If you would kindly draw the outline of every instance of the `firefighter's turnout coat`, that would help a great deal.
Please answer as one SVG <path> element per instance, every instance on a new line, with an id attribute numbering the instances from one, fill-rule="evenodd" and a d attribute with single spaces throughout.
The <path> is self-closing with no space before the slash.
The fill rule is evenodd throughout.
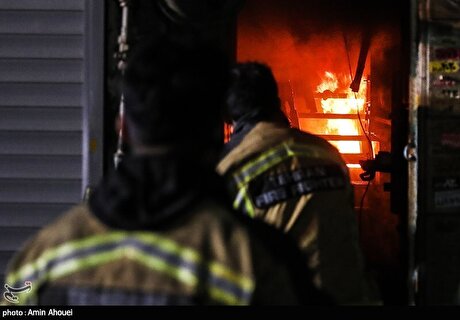
<path id="1" fill-rule="evenodd" d="M 171 158 L 164 156 L 127 158 L 105 183 L 95 190 L 88 204 L 76 206 L 43 229 L 25 245 L 22 251 L 15 256 L 10 265 L 6 280 L 10 288 L 22 288 L 27 282 L 32 290 L 14 293 L 8 297 L 21 304 L 76 305 L 159 305 L 196 304 L 292 304 L 304 303 L 321 304 L 320 296 L 308 279 L 292 268 L 300 265 L 289 246 L 283 247 L 268 229 L 260 228 L 242 219 L 227 207 L 217 191 L 219 184 L 207 175 L 184 156 Z M 271 244 L 263 239 L 273 239 Z M 214 168 L 207 168 L 212 173 Z"/>
<path id="2" fill-rule="evenodd" d="M 248 130 L 243 137 L 236 137 L 241 140 L 229 150 L 218 165 L 217 171 L 226 177 L 233 200 L 233 207 L 248 216 L 262 220 L 290 235 L 298 244 L 306 256 L 310 268 L 315 274 L 315 283 L 336 299 L 339 303 L 348 304 L 368 303 L 369 288 L 364 276 L 362 256 L 360 252 L 356 218 L 353 205 L 353 191 L 347 167 L 336 148 L 323 139 L 276 122 L 261 121 Z"/>

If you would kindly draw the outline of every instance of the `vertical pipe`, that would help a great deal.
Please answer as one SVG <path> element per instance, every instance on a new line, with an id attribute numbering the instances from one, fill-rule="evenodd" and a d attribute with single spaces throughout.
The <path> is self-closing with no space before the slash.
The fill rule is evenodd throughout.
<path id="1" fill-rule="evenodd" d="M 84 0 L 85 6 L 84 66 L 82 130 L 83 134 L 82 145 L 82 197 L 85 201 L 88 197 L 92 188 L 97 184 L 102 177 L 103 167 L 103 110 L 104 100 L 103 91 L 104 81 L 103 77 L 104 73 L 103 49 L 104 37 L 104 2 L 100 1 Z"/>
<path id="2" fill-rule="evenodd" d="M 118 38 L 118 42 L 119 46 L 117 56 L 119 60 L 118 64 L 118 68 L 123 76 L 126 65 L 127 53 L 129 48 L 128 41 L 128 27 L 129 5 L 129 0 L 119 0 L 122 11 L 122 17 L 120 34 Z M 124 116 L 125 112 L 124 103 L 124 98 L 123 93 L 120 98 L 119 113 L 120 128 L 119 129 L 118 136 L 117 149 L 114 155 L 114 165 L 116 169 L 123 158 L 124 154 L 123 150 L 124 128 Z"/>
<path id="3" fill-rule="evenodd" d="M 418 287 L 418 272 L 416 254 L 416 241 L 418 206 L 418 194 L 417 190 L 418 182 L 418 163 L 416 155 L 416 149 L 418 141 L 418 107 L 426 102 L 426 94 L 423 92 L 422 79 L 426 77 L 425 73 L 426 69 L 426 49 L 423 43 L 420 39 L 421 34 L 419 26 L 419 9 L 423 15 L 425 8 L 425 0 L 411 0 L 410 5 L 410 16 L 411 25 L 410 40 L 411 46 L 409 92 L 409 132 L 408 143 L 405 149 L 405 157 L 408 162 L 408 256 L 408 301 L 409 305 L 415 305 Z"/>

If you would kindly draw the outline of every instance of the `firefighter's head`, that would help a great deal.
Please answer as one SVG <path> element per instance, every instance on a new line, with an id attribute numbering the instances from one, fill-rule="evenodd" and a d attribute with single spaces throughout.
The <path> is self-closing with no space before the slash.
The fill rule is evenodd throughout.
<path id="1" fill-rule="evenodd" d="M 164 147 L 176 149 L 187 149 L 192 152 L 201 152 L 205 149 L 219 149 L 222 144 L 222 138 L 221 107 L 225 98 L 225 93 L 228 86 L 228 70 L 229 66 L 226 55 L 215 48 L 196 38 L 180 36 L 163 35 L 153 38 L 145 39 L 136 46 L 128 61 L 124 76 L 123 90 L 125 101 L 125 110 L 127 129 L 132 147 Z"/>
<path id="2" fill-rule="evenodd" d="M 226 104 L 226 113 L 228 118 L 233 121 L 238 121 L 243 118 L 247 118 L 256 117 L 262 119 L 267 118 L 271 118 L 275 115 L 279 115 L 281 111 L 280 106 L 280 100 L 278 94 L 278 86 L 270 68 L 265 64 L 257 62 L 247 62 L 243 63 L 239 63 L 231 69 L 231 82 L 227 93 Z"/>

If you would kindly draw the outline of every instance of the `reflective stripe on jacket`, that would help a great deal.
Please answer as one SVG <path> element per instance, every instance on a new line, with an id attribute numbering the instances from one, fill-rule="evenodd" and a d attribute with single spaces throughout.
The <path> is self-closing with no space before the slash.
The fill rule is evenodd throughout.
<path id="1" fill-rule="evenodd" d="M 217 168 L 218 172 L 226 177 L 233 200 L 234 208 L 252 217 L 263 220 L 290 235 L 298 244 L 307 257 L 309 267 L 316 275 L 316 284 L 342 304 L 354 304 L 367 303 L 372 299 L 368 283 L 365 277 L 361 251 L 359 245 L 357 226 L 353 205 L 353 190 L 349 179 L 348 170 L 338 151 L 324 139 L 270 122 L 261 122 L 254 127 L 235 148 L 222 159 Z"/>
<path id="2" fill-rule="evenodd" d="M 26 264 L 17 271 L 8 275 L 7 282 L 18 288 L 26 281 L 30 281 L 35 288 L 48 281 L 55 281 L 67 276 L 92 268 L 98 268 L 110 263 L 117 263 L 124 260 L 129 260 L 136 263 L 153 272 L 163 273 L 185 286 L 195 290 L 199 283 L 198 277 L 205 276 L 209 279 L 206 290 L 211 298 L 217 302 L 228 304 L 248 304 L 253 290 L 253 283 L 252 278 L 234 271 L 222 264 L 215 261 L 205 261 L 196 250 L 183 246 L 160 235 L 149 232 L 121 232 L 116 231 L 98 235 L 90 236 L 82 239 L 66 242 L 53 248 L 48 249 L 37 259 Z M 33 296 L 36 290 L 32 290 L 22 297 L 27 301 L 33 302 Z M 201 274 L 203 269 L 207 274 Z"/>
<path id="3" fill-rule="evenodd" d="M 244 212 L 253 218 L 255 215 L 255 205 L 249 195 L 248 188 L 250 182 L 271 169 L 285 161 L 291 158 L 304 159 L 328 159 L 330 154 L 324 149 L 314 146 L 298 144 L 292 141 L 286 141 L 264 152 L 255 158 L 249 161 L 239 169 L 232 173 L 232 178 L 238 191 L 233 204 L 234 208 Z M 346 184 L 345 180 L 347 175 L 345 171 L 340 174 L 333 177 L 328 176 L 326 172 L 321 176 L 319 171 L 326 167 L 317 166 L 311 166 L 318 173 L 315 177 L 310 171 L 310 178 L 317 178 L 316 184 L 323 182 L 323 190 L 329 186 L 335 188 L 340 187 L 345 188 Z M 295 168 L 291 168 L 292 175 L 285 175 L 285 180 L 289 180 L 285 184 L 289 182 L 300 183 L 302 180 L 302 171 L 295 171 Z M 303 193 L 310 193 L 310 190 L 316 189 L 312 180 L 311 182 Z M 336 171 L 340 170 L 339 166 Z M 330 180 L 323 180 L 328 178 Z"/>
<path id="4" fill-rule="evenodd" d="M 167 305 L 184 304 L 227 304 L 236 305 L 259 304 L 309 304 L 324 303 L 319 295 L 309 289 L 309 278 L 294 277 L 291 271 L 283 249 L 279 249 L 277 255 L 271 253 L 237 216 L 215 203 L 209 201 L 198 205 L 179 221 L 158 228 L 158 231 L 125 231 L 109 228 L 96 219 L 85 205 L 75 207 L 34 236 L 10 263 L 5 283 L 14 288 L 23 287 L 25 282 L 31 283 L 31 290 L 15 294 L 18 304 L 92 304 L 163 304 Z M 298 288 L 294 279 L 302 284 Z"/>

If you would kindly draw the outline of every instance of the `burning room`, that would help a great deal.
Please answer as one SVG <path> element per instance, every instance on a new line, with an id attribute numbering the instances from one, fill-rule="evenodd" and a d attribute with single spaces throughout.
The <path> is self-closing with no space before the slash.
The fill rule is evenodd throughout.
<path id="1" fill-rule="evenodd" d="M 279 86 L 282 107 L 292 126 L 321 136 L 337 147 L 348 165 L 355 192 L 355 208 L 359 224 L 360 238 L 368 266 L 376 279 L 386 302 L 404 303 L 406 262 L 405 248 L 406 180 L 402 150 L 407 134 L 405 124 L 407 120 L 406 85 L 404 80 L 407 75 L 407 48 L 403 41 L 408 35 L 403 17 L 407 3 L 398 1 L 373 2 L 367 1 L 280 1 L 274 0 L 264 1 L 248 0 L 239 15 L 237 22 L 236 59 L 240 61 L 257 61 L 266 63 L 271 67 Z"/>

